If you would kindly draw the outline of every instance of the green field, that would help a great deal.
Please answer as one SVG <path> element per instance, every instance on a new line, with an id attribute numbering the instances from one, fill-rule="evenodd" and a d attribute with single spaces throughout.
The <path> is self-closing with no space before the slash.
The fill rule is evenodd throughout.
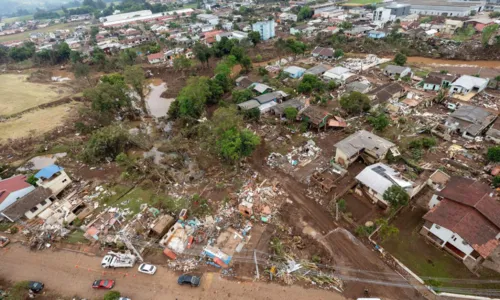
<path id="1" fill-rule="evenodd" d="M 1 22 L 4 23 L 10 23 L 18 21 L 30 20 L 33 19 L 33 15 L 25 15 L 27 16 L 23 16 L 8 18 L 3 18 Z"/>
<path id="2" fill-rule="evenodd" d="M 72 29 L 84 23 L 82 22 L 73 22 L 71 23 L 63 23 L 57 24 L 43 28 L 38 29 L 33 31 L 28 31 L 21 33 L 11 35 L 1 36 L 0 37 L 0 42 L 4 42 L 27 39 L 31 33 L 36 32 L 49 32 L 60 29 Z"/>

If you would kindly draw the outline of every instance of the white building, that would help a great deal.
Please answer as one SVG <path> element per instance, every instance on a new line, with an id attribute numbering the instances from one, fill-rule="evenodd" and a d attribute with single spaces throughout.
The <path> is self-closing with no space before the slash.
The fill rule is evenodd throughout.
<path id="1" fill-rule="evenodd" d="M 323 78 L 326 80 L 333 80 L 339 83 L 343 83 L 349 78 L 353 76 L 355 76 L 356 75 L 349 70 L 349 69 L 342 67 L 333 67 L 335 68 L 330 69 L 323 74 Z"/>
<path id="2" fill-rule="evenodd" d="M 24 217 L 28 219 L 32 219 L 42 212 L 52 204 L 57 198 L 53 196 L 51 190 L 41 187 L 39 187 L 34 190 L 3 210 L 0 214 L 9 221 L 14 222 Z"/>
<path id="3" fill-rule="evenodd" d="M 296 14 L 288 13 L 284 12 L 279 15 L 279 17 L 281 21 L 285 21 L 296 22 L 297 20 L 297 16 Z"/>
<path id="4" fill-rule="evenodd" d="M 217 25 L 219 22 L 219 18 L 216 16 L 212 14 L 200 14 L 196 16 L 197 19 L 203 22 L 213 25 Z"/>
<path id="5" fill-rule="evenodd" d="M 69 185 L 73 182 L 71 180 L 62 167 L 55 165 L 51 165 L 42 169 L 34 175 L 37 180 L 37 185 L 51 190 L 53 195 L 58 195 L 62 191 Z"/>
<path id="6" fill-rule="evenodd" d="M 262 21 L 252 24 L 252 30 L 255 31 L 259 32 L 261 37 L 261 40 L 267 40 L 275 37 L 275 24 L 274 20 L 268 20 L 266 21 Z"/>
<path id="7" fill-rule="evenodd" d="M 372 20 L 376 25 L 381 26 L 386 23 L 393 20 L 395 18 L 391 16 L 391 10 L 383 7 L 378 7 L 373 13 L 373 18 Z"/>
<path id="8" fill-rule="evenodd" d="M 456 93 L 465 94 L 472 92 L 474 93 L 478 93 L 482 91 L 487 87 L 489 80 L 483 78 L 467 75 L 463 75 L 456 80 L 456 81 L 451 84 L 450 92 L 448 93 L 452 94 Z"/>

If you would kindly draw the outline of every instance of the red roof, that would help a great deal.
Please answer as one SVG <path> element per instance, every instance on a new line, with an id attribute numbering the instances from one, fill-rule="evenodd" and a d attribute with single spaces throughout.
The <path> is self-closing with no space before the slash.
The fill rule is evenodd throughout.
<path id="1" fill-rule="evenodd" d="M 216 30 L 214 31 L 205 32 L 204 34 L 205 38 L 214 37 L 218 34 L 222 33 L 224 31 L 220 30 Z"/>
<path id="2" fill-rule="evenodd" d="M 25 175 L 18 175 L 10 178 L 6 179 L 0 181 L 0 203 L 2 203 L 10 194 L 10 193 L 31 187 L 31 185 L 25 181 L 27 179 Z"/>
<path id="3" fill-rule="evenodd" d="M 148 60 L 151 61 L 156 59 L 160 59 L 164 58 L 164 54 L 161 52 L 157 53 L 151 54 L 147 56 Z"/>
<path id="4" fill-rule="evenodd" d="M 474 180 L 460 177 L 452 177 L 444 189 L 436 195 L 445 198 L 422 218 L 426 220 L 446 228 L 458 234 L 465 240 L 483 257 L 488 257 L 491 253 L 500 243 L 496 238 L 497 234 L 500 233 L 500 203 L 489 195 L 492 191 L 488 185 Z"/>

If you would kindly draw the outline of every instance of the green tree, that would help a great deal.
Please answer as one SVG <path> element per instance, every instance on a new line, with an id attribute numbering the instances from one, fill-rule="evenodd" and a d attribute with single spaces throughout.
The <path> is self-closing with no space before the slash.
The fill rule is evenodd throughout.
<path id="1" fill-rule="evenodd" d="M 232 99 L 235 104 L 238 104 L 249 100 L 253 98 L 253 94 L 251 90 L 247 89 L 242 89 L 244 90 L 233 90 L 232 93 Z"/>
<path id="2" fill-rule="evenodd" d="M 135 62 L 137 57 L 137 53 L 134 50 L 130 49 L 125 49 L 119 52 L 119 65 L 123 68 L 127 68 L 125 67 L 130 66 L 134 65 Z"/>
<path id="3" fill-rule="evenodd" d="M 188 58 L 184 55 L 182 55 L 175 58 L 174 59 L 173 64 L 174 70 L 179 71 L 181 71 L 184 77 L 184 75 L 185 70 L 187 70 L 192 67 L 193 63 L 191 59 Z"/>
<path id="4" fill-rule="evenodd" d="M 130 108 L 131 100 L 129 96 L 129 92 L 125 84 L 121 83 L 113 84 L 107 82 L 103 82 L 98 84 L 95 88 L 88 89 L 84 91 L 84 97 L 91 100 L 91 106 L 93 110 L 102 113 L 115 113 L 124 108 Z"/>
<path id="5" fill-rule="evenodd" d="M 339 27 L 343 29 L 344 30 L 348 30 L 353 28 L 353 24 L 347 21 L 344 21 L 340 23 Z"/>
<path id="6" fill-rule="evenodd" d="M 89 163 L 96 163 L 104 160 L 107 158 L 115 159 L 119 153 L 127 151 L 126 150 L 131 146 L 130 137 L 127 130 L 117 125 L 113 125 L 104 127 L 94 132 L 85 146 L 81 154 L 83 160 Z"/>
<path id="7" fill-rule="evenodd" d="M 389 225 L 388 221 L 386 219 L 380 218 L 375 221 L 375 223 L 379 228 L 378 233 L 382 241 L 385 241 L 392 238 L 396 237 L 399 233 L 399 229 L 393 225 Z"/>
<path id="8" fill-rule="evenodd" d="M 209 79 L 208 81 L 209 91 L 206 102 L 209 104 L 217 104 L 220 100 L 223 94 L 224 94 L 224 90 L 222 86 L 215 80 Z M 220 75 L 222 74 L 217 74 Z"/>
<path id="9" fill-rule="evenodd" d="M 252 31 L 248 33 L 248 37 L 250 41 L 251 41 L 254 46 L 254 48 L 257 44 L 261 42 L 261 39 L 260 32 L 256 31 Z"/>
<path id="10" fill-rule="evenodd" d="M 144 72 L 140 66 L 130 66 L 125 69 L 124 76 L 125 82 L 131 86 L 133 90 L 137 93 L 140 99 L 140 104 L 144 113 L 144 114 L 148 115 L 148 111 L 147 106 L 145 99 L 145 92 L 147 88 L 146 81 L 144 74 Z"/>
<path id="11" fill-rule="evenodd" d="M 243 70 L 243 71 L 248 73 L 252 68 L 252 62 L 249 56 L 247 55 L 244 55 L 240 61 L 240 64 Z"/>
<path id="12" fill-rule="evenodd" d="M 105 75 L 101 76 L 100 81 L 104 83 L 107 83 L 113 85 L 124 85 L 125 83 L 125 78 L 122 74 L 118 73 L 111 73 L 113 74 Z"/>
<path id="13" fill-rule="evenodd" d="M 397 185 L 393 185 L 387 189 L 384 193 L 383 195 L 383 199 L 388 202 L 393 210 L 395 210 L 400 207 L 408 204 L 409 200 L 409 196 L 407 192 L 401 187 Z"/>
<path id="14" fill-rule="evenodd" d="M 297 17 L 297 21 L 300 21 L 298 22 L 312 18 L 313 14 L 313 10 L 308 6 L 303 6 L 299 11 Z"/>
<path id="15" fill-rule="evenodd" d="M 92 62 L 96 65 L 97 65 L 102 69 L 106 63 L 106 56 L 105 52 L 101 49 L 95 46 L 92 52 Z"/>
<path id="16" fill-rule="evenodd" d="M 324 82 L 320 80 L 317 76 L 310 74 L 305 74 L 302 79 L 297 88 L 298 93 L 310 93 L 313 91 L 320 92 L 324 90 L 325 86 Z"/>
<path id="17" fill-rule="evenodd" d="M 500 176 L 498 175 L 497 175 L 493 177 L 492 182 L 493 186 L 496 188 L 500 186 Z"/>
<path id="18" fill-rule="evenodd" d="M 406 55 L 405 55 L 401 53 L 397 53 L 394 59 L 394 63 L 395 63 L 400 66 L 404 66 L 406 63 L 407 59 Z"/>
<path id="19" fill-rule="evenodd" d="M 492 24 L 483 28 L 482 35 L 481 39 L 483 46 L 488 46 L 488 44 L 492 36 L 497 32 L 500 27 L 500 25 L 496 24 Z"/>
<path id="20" fill-rule="evenodd" d="M 27 178 L 26 182 L 36 187 L 37 185 L 37 183 L 38 179 L 34 176 L 36 175 L 31 174 L 33 175 L 31 175 Z"/>
<path id="21" fill-rule="evenodd" d="M 284 113 L 286 118 L 291 121 L 295 121 L 297 117 L 298 113 L 298 110 L 294 107 L 288 107 L 284 109 Z"/>
<path id="22" fill-rule="evenodd" d="M 385 113 L 379 113 L 373 116 L 369 116 L 367 119 L 370 124 L 378 131 L 383 131 L 390 123 L 389 119 L 386 115 Z"/>
<path id="23" fill-rule="evenodd" d="M 367 95 L 361 93 L 356 91 L 354 91 L 347 95 L 343 95 L 340 100 L 340 104 L 342 108 L 351 114 L 355 113 L 359 113 L 369 111 L 370 107 L 370 100 Z"/>
<path id="24" fill-rule="evenodd" d="M 73 71 L 75 78 L 80 79 L 85 78 L 89 84 L 89 85 L 93 85 L 91 84 L 90 75 L 90 67 L 86 64 L 78 62 L 73 66 Z"/>
<path id="25" fill-rule="evenodd" d="M 169 111 L 170 118 L 181 118 L 187 121 L 199 118 L 203 113 L 207 99 L 210 95 L 209 79 L 206 77 L 192 77 L 188 79 L 187 84 L 179 93 L 176 100 L 171 104 Z"/>
<path id="26" fill-rule="evenodd" d="M 202 44 L 198 41 L 193 48 L 193 52 L 195 56 L 203 65 L 204 62 L 208 68 L 209 65 L 209 60 L 213 53 L 211 49 L 206 45 Z"/>
<path id="27" fill-rule="evenodd" d="M 488 161 L 493 162 L 500 162 L 500 146 L 494 146 L 487 149 L 487 157 Z"/>
<path id="28" fill-rule="evenodd" d="M 259 108 L 254 108 L 247 110 L 243 111 L 243 116 L 245 120 L 250 121 L 258 121 L 260 118 L 261 113 L 260 112 Z"/>
<path id="29" fill-rule="evenodd" d="M 245 157 L 250 156 L 255 149 L 260 143 L 260 138 L 249 130 L 246 129 L 240 130 L 234 127 L 225 131 L 217 142 L 217 146 L 219 154 L 223 159 L 234 164 L 238 164 L 241 159 Z"/>
<path id="30" fill-rule="evenodd" d="M 108 292 L 104 294 L 104 300 L 117 300 L 121 297 L 121 293 L 118 291 L 108 291 Z"/>
<path id="31" fill-rule="evenodd" d="M 79 62 L 81 63 L 83 60 L 81 53 L 78 51 L 71 51 L 70 54 L 70 61 L 74 64 L 78 63 Z"/>
<path id="32" fill-rule="evenodd" d="M 334 53 L 334 58 L 339 58 L 345 55 L 344 54 L 344 53 L 342 49 L 339 48 L 335 50 Z"/>

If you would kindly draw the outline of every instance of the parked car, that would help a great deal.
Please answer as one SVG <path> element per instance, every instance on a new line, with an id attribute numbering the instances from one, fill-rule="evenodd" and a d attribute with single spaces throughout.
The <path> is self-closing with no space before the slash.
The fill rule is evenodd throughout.
<path id="1" fill-rule="evenodd" d="M 200 282 L 200 277 L 192 275 L 184 274 L 178 278 L 178 284 L 180 285 L 189 284 L 194 287 L 195 287 L 199 286 Z"/>
<path id="2" fill-rule="evenodd" d="M 132 300 L 130 298 L 122 297 L 121 297 L 117 300 Z"/>
<path id="3" fill-rule="evenodd" d="M 34 281 L 30 281 L 28 284 L 28 289 L 32 291 L 34 293 L 38 293 L 42 291 L 44 287 L 44 284 L 40 282 Z"/>
<path id="4" fill-rule="evenodd" d="M 154 275 L 157 269 L 157 267 L 153 265 L 144 263 L 140 265 L 138 269 L 139 272 L 151 275 Z"/>
<path id="5" fill-rule="evenodd" d="M 95 280 L 92 285 L 92 288 L 97 289 L 111 289 L 114 287 L 115 283 L 115 281 L 113 280 L 109 280 L 97 279 L 99 280 Z"/>

